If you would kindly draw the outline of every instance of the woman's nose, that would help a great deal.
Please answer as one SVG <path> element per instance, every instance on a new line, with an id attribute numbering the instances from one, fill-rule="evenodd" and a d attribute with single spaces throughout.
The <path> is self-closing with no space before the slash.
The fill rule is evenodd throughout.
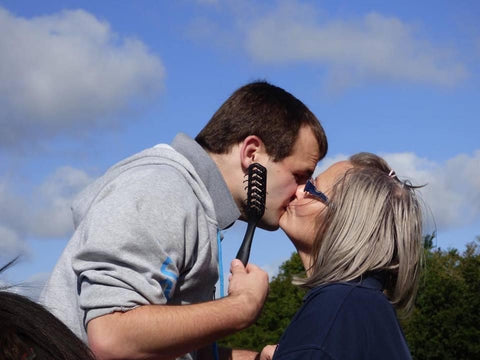
<path id="1" fill-rule="evenodd" d="M 294 193 L 292 195 L 290 199 L 290 203 L 291 203 L 297 200 L 302 199 L 303 199 L 304 193 L 303 195 L 304 191 L 303 190 L 305 185 L 297 185 L 297 186 Z"/>
<path id="2" fill-rule="evenodd" d="M 305 194 L 304 190 L 305 186 L 305 184 L 300 184 L 302 185 L 298 185 L 296 190 L 295 197 L 298 199 L 303 199 Z"/>

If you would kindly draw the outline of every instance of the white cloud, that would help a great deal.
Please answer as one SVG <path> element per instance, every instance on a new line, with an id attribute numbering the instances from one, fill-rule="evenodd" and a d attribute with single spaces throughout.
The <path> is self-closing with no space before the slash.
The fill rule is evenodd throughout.
<path id="1" fill-rule="evenodd" d="M 24 242 L 24 238 L 27 226 L 27 218 L 26 213 L 30 207 L 30 203 L 25 200 L 27 199 L 14 190 L 14 186 L 4 179 L 0 179 L 0 241 L 2 248 L 1 254 L 8 258 L 18 255 L 18 251 L 23 253 L 26 249 L 26 246 Z"/>
<path id="2" fill-rule="evenodd" d="M 38 301 L 41 293 L 51 273 L 38 273 L 33 275 L 29 279 L 18 284 L 13 287 L 12 290 L 19 294 L 27 297 L 34 301 Z"/>
<path id="3" fill-rule="evenodd" d="M 35 236 L 42 237 L 52 237 L 56 238 L 65 237 L 73 231 L 73 227 L 71 211 L 70 207 L 75 196 L 93 180 L 93 179 L 84 172 L 80 170 L 69 167 L 61 167 L 54 172 L 43 184 L 37 188 L 34 195 L 35 205 L 29 221 L 29 233 Z"/>
<path id="4" fill-rule="evenodd" d="M 262 265 L 260 267 L 265 271 L 268 273 L 269 279 L 270 281 L 274 280 L 272 279 L 277 276 L 280 270 L 280 266 L 287 260 L 284 259 L 277 259 L 271 263 Z"/>
<path id="5" fill-rule="evenodd" d="M 26 239 L 30 237 L 39 238 L 66 238 L 73 232 L 73 222 L 70 207 L 74 197 L 93 180 L 83 171 L 69 167 L 61 167 L 30 193 L 19 193 L 14 185 L 4 182 L 0 188 L 0 253 L 7 259 L 20 254 L 28 253 Z"/>
<path id="6" fill-rule="evenodd" d="M 29 298 L 34 301 L 38 301 L 42 290 L 50 275 L 50 273 L 39 273 L 30 277 L 27 281 L 23 281 L 19 283 L 12 283 L 0 279 L 0 288 L 5 288 L 9 291 L 17 294 L 25 296 Z M 14 271 L 13 267 L 10 271 Z"/>
<path id="7" fill-rule="evenodd" d="M 454 85 L 467 75 L 463 64 L 451 58 L 446 51 L 427 42 L 419 40 L 414 28 L 397 18 L 384 16 L 378 13 L 370 13 L 358 19 L 352 20 L 335 19 L 321 20 L 316 17 L 314 8 L 295 2 L 283 2 L 274 12 L 256 20 L 247 32 L 247 48 L 252 57 L 259 61 L 270 63 L 281 63 L 306 62 L 328 66 L 332 85 L 344 86 L 364 80 L 381 78 L 439 85 Z"/>
<path id="8" fill-rule="evenodd" d="M 453 50 L 433 43 L 426 40 L 419 28 L 405 22 L 398 18 L 373 12 L 361 16 L 345 18 L 331 17 L 318 6 L 298 1 L 280 1 L 268 7 L 259 3 L 250 3 L 240 8 L 235 1 L 224 3 L 233 18 L 231 22 L 243 39 L 244 46 L 249 56 L 255 61 L 266 64 L 311 64 L 318 67 L 319 71 L 326 69 L 328 89 L 336 91 L 368 81 L 386 80 L 428 84 L 442 86 L 452 86 L 463 80 L 468 75 L 465 65 L 456 58 Z M 222 34 L 210 32 L 209 42 L 222 46 L 218 39 Z M 215 27 L 214 21 L 210 20 L 206 29 Z"/>
<path id="9" fill-rule="evenodd" d="M 473 223 L 480 220 L 480 149 L 472 155 L 461 154 L 451 159 L 442 164 L 433 162 L 419 157 L 413 153 L 387 154 L 383 155 L 402 180 L 409 180 L 415 185 L 428 184 L 423 188 L 418 190 L 426 204 L 431 210 L 437 228 L 443 230 Z"/>
<path id="10" fill-rule="evenodd" d="M 101 21 L 83 10 L 65 11 L 52 15 L 28 19 L 17 17 L 0 7 L 0 99 L 1 117 L 0 148 L 14 148 L 28 141 L 49 138 L 58 134 L 76 135 L 95 127 L 112 125 L 114 121 L 112 115 L 126 109 L 136 101 L 145 101 L 157 94 L 162 87 L 164 78 L 164 68 L 159 58 L 151 54 L 141 41 L 131 38 L 121 38 L 114 33 L 106 22 Z"/>
<path id="11" fill-rule="evenodd" d="M 26 243 L 16 231 L 0 224 L 0 259 L 2 263 L 10 260 L 20 255 L 29 255 L 29 249 Z"/>

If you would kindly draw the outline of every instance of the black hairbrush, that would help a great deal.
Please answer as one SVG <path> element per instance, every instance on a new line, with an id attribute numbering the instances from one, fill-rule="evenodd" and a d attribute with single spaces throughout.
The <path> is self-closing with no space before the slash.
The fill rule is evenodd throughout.
<path id="1" fill-rule="evenodd" d="M 243 240 L 239 250 L 236 256 L 237 259 L 241 260 L 245 267 L 248 262 L 252 241 L 255 229 L 258 222 L 264 214 L 266 195 L 266 175 L 267 171 L 265 167 L 257 163 L 253 163 L 248 168 L 247 200 L 245 211 L 247 218 L 248 226 Z"/>

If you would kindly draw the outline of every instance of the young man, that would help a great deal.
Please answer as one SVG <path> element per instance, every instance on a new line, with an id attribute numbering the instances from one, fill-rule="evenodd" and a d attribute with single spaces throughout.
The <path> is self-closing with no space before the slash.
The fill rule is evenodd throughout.
<path id="1" fill-rule="evenodd" d="M 161 144 L 137 154 L 115 165 L 80 195 L 73 205 L 75 232 L 54 270 L 42 296 L 42 302 L 88 343 L 99 358 L 143 358 L 170 359 L 175 357 L 196 358 L 197 351 L 217 339 L 251 325 L 260 312 L 268 292 L 268 275 L 252 263 L 245 267 L 238 261 L 232 261 L 228 297 L 212 301 L 214 289 L 218 276 L 218 257 L 217 238 L 220 230 L 225 229 L 238 219 L 244 219 L 245 186 L 243 182 L 249 165 L 256 161 L 267 168 L 267 197 L 265 214 L 258 226 L 270 230 L 277 229 L 280 218 L 299 184 L 304 182 L 311 176 L 318 161 L 327 153 L 327 141 L 320 123 L 304 104 L 284 90 L 265 82 L 255 82 L 238 89 L 219 109 L 195 140 L 183 134 L 178 134 L 171 145 Z M 253 358 L 256 353 L 233 351 L 233 358 Z"/>

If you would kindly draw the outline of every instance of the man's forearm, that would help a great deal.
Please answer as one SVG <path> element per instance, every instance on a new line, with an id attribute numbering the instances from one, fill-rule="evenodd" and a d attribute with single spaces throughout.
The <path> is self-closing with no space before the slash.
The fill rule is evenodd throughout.
<path id="1" fill-rule="evenodd" d="M 126 312 L 117 312 L 99 317 L 92 320 L 88 323 L 87 330 L 89 344 L 96 356 L 102 359 L 170 359 L 197 349 L 201 348 L 215 340 L 242 329 L 253 323 L 259 314 L 267 296 L 268 288 L 268 274 L 251 263 L 246 267 L 238 260 L 233 260 L 230 267 L 231 273 L 227 297 L 217 300 L 198 304 L 173 306 L 169 305 L 145 305 Z"/>
<path id="2" fill-rule="evenodd" d="M 235 298 L 224 298 L 219 300 L 199 304 L 180 306 L 156 305 L 142 306 L 124 313 L 118 312 L 93 319 L 88 325 L 88 332 L 89 344 L 94 352 L 101 358 L 141 358 L 170 359 L 206 345 L 217 339 L 249 326 L 251 314 L 246 314 L 247 309 L 243 305 L 246 300 Z"/>
<path id="3" fill-rule="evenodd" d="M 255 360 L 259 359 L 259 353 L 255 351 L 247 350 L 245 350 L 233 349 L 231 353 L 231 359 L 234 360 Z"/>

